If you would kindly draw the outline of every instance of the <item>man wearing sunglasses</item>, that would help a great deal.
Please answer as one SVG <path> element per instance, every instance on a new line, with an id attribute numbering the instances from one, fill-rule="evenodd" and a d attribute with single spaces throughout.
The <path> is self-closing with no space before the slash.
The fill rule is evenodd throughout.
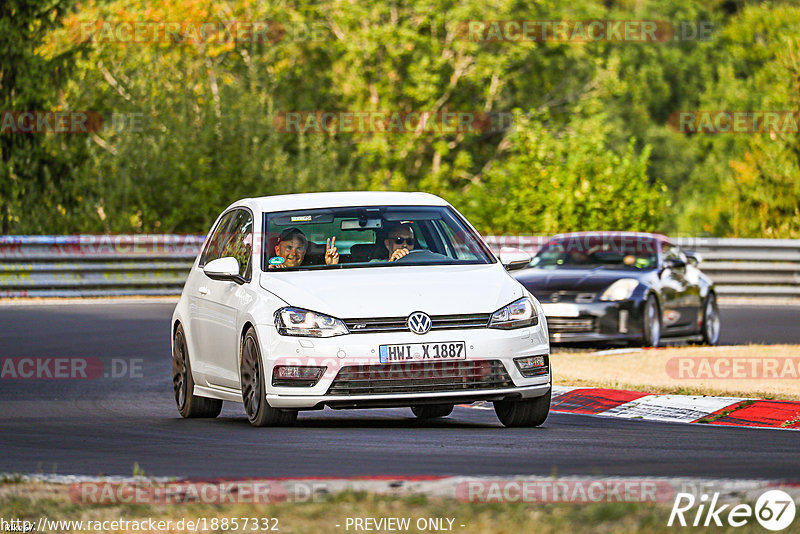
<path id="1" fill-rule="evenodd" d="M 395 223 L 388 228 L 387 236 L 384 240 L 384 244 L 389 253 L 388 261 L 395 261 L 405 256 L 414 249 L 416 242 L 412 228 L 409 223 Z"/>

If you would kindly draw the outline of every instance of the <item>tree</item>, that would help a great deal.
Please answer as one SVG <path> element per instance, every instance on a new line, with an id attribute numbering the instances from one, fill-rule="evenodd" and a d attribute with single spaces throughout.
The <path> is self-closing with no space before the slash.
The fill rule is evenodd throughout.
<path id="1" fill-rule="evenodd" d="M 793 124 L 782 119 L 777 130 L 760 130 L 752 132 L 696 134 L 690 138 L 703 156 L 695 165 L 686 188 L 687 200 L 684 204 L 684 232 L 697 234 L 697 227 L 710 234 L 743 237 L 800 238 L 800 143 L 797 132 L 800 100 L 800 10 L 795 6 L 776 3 L 747 6 L 729 22 L 719 36 L 720 44 L 727 52 L 727 60 L 717 63 L 716 80 L 709 80 L 697 109 L 736 111 L 794 113 Z"/>
<path id="2" fill-rule="evenodd" d="M 16 133 L 6 131 L 0 134 L 0 232 L 21 231 L 51 231 L 59 227 L 66 231 L 64 215 L 80 200 L 71 180 L 77 154 L 81 151 L 79 139 L 47 139 L 43 133 Z M 11 113 L 29 111 L 51 111 L 57 106 L 58 89 L 64 85 L 81 47 L 75 46 L 57 52 L 44 48 L 52 31 L 60 25 L 63 18 L 73 5 L 73 0 L 4 0 L 0 7 L 0 112 Z"/>
<path id="3" fill-rule="evenodd" d="M 608 148 L 609 128 L 602 113 L 594 113 L 587 117 L 576 116 L 564 129 L 555 131 L 545 117 L 529 120 L 518 116 L 514 132 L 510 136 L 509 156 L 488 169 L 483 179 L 470 188 L 459 207 L 484 233 L 496 235 L 515 233 L 542 235 L 583 230 L 626 230 L 649 231 L 657 230 L 668 204 L 664 188 L 659 182 L 651 183 L 646 173 L 650 147 L 637 154 L 633 138 L 623 152 L 617 153 Z"/>

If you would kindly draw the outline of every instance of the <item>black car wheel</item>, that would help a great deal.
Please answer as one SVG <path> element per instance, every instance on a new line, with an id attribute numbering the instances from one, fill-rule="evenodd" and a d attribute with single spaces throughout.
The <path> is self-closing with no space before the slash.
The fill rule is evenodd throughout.
<path id="1" fill-rule="evenodd" d="M 494 401 L 494 408 L 498 418 L 505 427 L 534 427 L 542 425 L 548 416 L 551 402 L 551 392 L 549 389 L 546 395 L 527 400 L 517 401 Z"/>
<path id="2" fill-rule="evenodd" d="M 703 342 L 708 345 L 717 345 L 720 334 L 720 320 L 719 311 L 715 294 L 712 291 L 708 296 L 705 302 L 702 325 L 702 332 Z"/>
<path id="3" fill-rule="evenodd" d="M 649 295 L 645 304 L 643 316 L 643 326 L 641 344 L 646 347 L 656 347 L 660 344 L 662 325 L 662 320 L 659 306 L 656 298 L 653 294 Z"/>
<path id="4" fill-rule="evenodd" d="M 213 418 L 218 416 L 222 409 L 223 401 L 194 395 L 194 384 L 188 351 L 183 329 L 180 324 L 176 329 L 173 342 L 173 386 L 176 403 L 180 414 L 185 418 Z"/>
<path id="5" fill-rule="evenodd" d="M 423 419 L 427 419 L 445 417 L 451 414 L 454 408 L 454 404 L 439 404 L 437 405 L 420 405 L 411 407 L 413 414 L 418 418 Z"/>
<path id="6" fill-rule="evenodd" d="M 254 329 L 250 328 L 244 336 L 242 344 L 242 354 L 240 368 L 240 381 L 243 401 L 246 413 L 251 424 L 258 427 L 269 426 L 290 426 L 296 421 L 298 414 L 297 410 L 284 410 L 273 408 L 267 403 L 266 396 L 265 380 L 259 346 Z"/>

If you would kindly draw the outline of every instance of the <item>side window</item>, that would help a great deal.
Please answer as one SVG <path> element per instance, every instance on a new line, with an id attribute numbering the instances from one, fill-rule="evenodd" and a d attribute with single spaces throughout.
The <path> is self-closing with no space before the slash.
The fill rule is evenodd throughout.
<path id="1" fill-rule="evenodd" d="M 221 257 L 234 257 L 239 261 L 240 275 L 246 279 L 250 279 L 251 268 L 250 264 L 251 260 L 253 233 L 253 218 L 247 210 L 237 210 L 237 214 L 232 223 L 228 231 L 229 237 L 222 251 Z"/>
<path id="2" fill-rule="evenodd" d="M 471 261 L 477 259 L 474 249 L 474 239 L 462 231 L 455 233 L 449 225 L 437 221 L 436 226 L 444 235 L 444 242 L 447 249 L 447 255 L 455 258 L 459 260 Z"/>
<path id="3" fill-rule="evenodd" d="M 200 259 L 199 266 L 202 267 L 209 262 L 222 257 L 222 252 L 227 242 L 230 235 L 229 230 L 234 219 L 238 215 L 238 210 L 233 210 L 223 216 L 213 233 Z"/>
<path id="4" fill-rule="evenodd" d="M 416 248 L 425 249 L 431 249 L 431 245 L 427 242 L 426 236 L 427 232 L 425 230 L 428 225 L 423 221 L 412 222 L 412 228 L 416 241 L 417 241 Z"/>

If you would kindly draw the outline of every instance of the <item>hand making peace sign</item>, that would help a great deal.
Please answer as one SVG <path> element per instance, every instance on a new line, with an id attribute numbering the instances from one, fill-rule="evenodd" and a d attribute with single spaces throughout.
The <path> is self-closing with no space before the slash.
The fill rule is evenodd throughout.
<path id="1" fill-rule="evenodd" d="M 326 240 L 325 263 L 329 265 L 334 264 L 338 264 L 339 260 L 339 255 L 335 246 L 335 237 Z"/>

